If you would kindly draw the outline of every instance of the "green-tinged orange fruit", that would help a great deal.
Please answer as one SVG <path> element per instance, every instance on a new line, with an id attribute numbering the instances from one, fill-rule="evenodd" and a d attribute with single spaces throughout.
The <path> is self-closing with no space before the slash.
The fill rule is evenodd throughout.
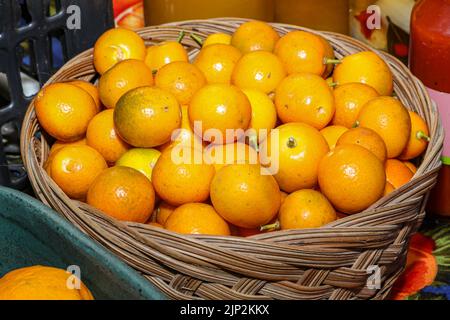
<path id="1" fill-rule="evenodd" d="M 126 93 L 118 102 L 114 111 L 114 123 L 117 131 L 122 139 L 131 145 L 137 147 L 145 147 L 149 148 L 161 145 L 169 141 L 174 130 L 179 128 L 181 124 L 181 110 L 178 102 L 172 94 L 161 89 L 146 86 L 134 89 Z"/>

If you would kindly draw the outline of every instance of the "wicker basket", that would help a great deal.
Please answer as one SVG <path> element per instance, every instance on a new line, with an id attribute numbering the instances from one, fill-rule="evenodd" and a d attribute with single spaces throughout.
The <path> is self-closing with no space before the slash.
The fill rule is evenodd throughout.
<path id="1" fill-rule="evenodd" d="M 319 229 L 296 230 L 267 233 L 246 238 L 210 236 L 188 236 L 145 225 L 116 221 L 83 203 L 70 200 L 46 174 L 42 166 L 48 156 L 50 139 L 41 133 L 32 102 L 24 119 L 21 141 L 21 150 L 30 179 L 37 196 L 46 204 L 53 208 L 87 234 L 127 262 L 171 298 L 178 299 L 382 299 L 387 297 L 395 281 L 404 268 L 408 242 L 423 220 L 428 192 L 434 184 L 441 163 L 439 159 L 443 143 L 443 132 L 435 107 L 430 100 L 425 88 L 408 70 L 402 63 L 387 54 L 379 53 L 391 67 L 395 80 L 395 95 L 410 109 L 416 111 L 425 118 L 430 128 L 432 139 L 413 180 L 361 213 L 341 219 Z M 203 38 L 212 33 L 219 32 L 232 33 L 245 19 L 223 19 L 188 21 L 141 29 L 139 33 L 148 45 L 165 40 L 175 40 L 183 30 Z M 91 80 L 97 76 L 93 66 L 92 50 L 88 50 L 71 60 L 50 79 L 49 83 L 72 79 Z M 353 39 L 339 34 L 307 30 L 320 34 L 329 40 L 335 49 L 337 58 L 359 51 L 372 49 Z M 380 268 L 381 287 L 373 289 L 366 285 L 371 274 L 367 268 L 375 265 Z M 191 59 L 198 53 L 199 46 L 189 37 L 185 37 L 183 43 L 189 51 Z M 295 29 L 308 30 L 296 26 L 272 24 L 281 35 Z"/>

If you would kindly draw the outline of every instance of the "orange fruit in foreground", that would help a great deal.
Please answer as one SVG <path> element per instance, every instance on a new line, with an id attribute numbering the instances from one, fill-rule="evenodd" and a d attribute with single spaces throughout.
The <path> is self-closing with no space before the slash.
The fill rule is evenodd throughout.
<path id="1" fill-rule="evenodd" d="M 216 170 L 217 171 L 226 165 L 231 164 L 243 164 L 248 163 L 255 164 L 259 163 L 259 157 L 257 151 L 248 145 L 242 142 L 235 142 L 221 145 L 219 144 L 211 144 L 206 147 L 204 151 L 204 158 L 206 162 L 213 164 Z"/>
<path id="2" fill-rule="evenodd" d="M 107 31 L 98 38 L 94 46 L 93 56 L 95 69 L 96 69 L 98 73 L 103 74 L 104 73 L 116 64 L 121 61 L 129 59 L 135 59 L 143 61 L 146 53 L 146 47 L 143 39 L 133 31 L 123 28 L 115 28 Z"/>
<path id="3" fill-rule="evenodd" d="M 236 64 L 232 74 L 232 83 L 242 89 L 253 89 L 261 91 L 265 93 L 270 93 L 274 91 L 278 85 L 286 76 L 286 72 L 284 66 L 277 56 L 267 51 L 255 51 L 243 55 Z"/>
<path id="4" fill-rule="evenodd" d="M 238 48 L 242 53 L 246 53 L 254 51 L 260 51 L 260 50 L 272 52 L 279 38 L 278 33 L 268 24 L 264 22 L 255 20 L 244 23 L 238 27 L 232 36 L 231 43 L 234 47 Z"/>
<path id="5" fill-rule="evenodd" d="M 231 164 L 220 169 L 213 178 L 211 185 L 211 200 L 214 207 L 219 214 L 228 222 L 236 226 L 246 228 L 255 228 L 270 222 L 276 215 L 279 209 L 281 201 L 280 191 L 275 179 L 266 172 L 264 168 L 256 164 Z"/>
<path id="6" fill-rule="evenodd" d="M 117 64 L 100 77 L 99 84 L 99 92 L 102 103 L 108 108 L 114 108 L 121 97 L 127 92 L 135 88 L 146 86 L 153 86 L 153 76 L 151 71 L 142 61 L 136 60 L 126 60 Z"/>
<path id="7" fill-rule="evenodd" d="M 405 148 L 399 157 L 399 159 L 404 160 L 409 160 L 417 157 L 421 155 L 426 149 L 430 140 L 428 127 L 424 119 L 415 112 L 411 111 L 408 111 L 410 116 L 411 122 L 411 131 L 409 139 L 407 144 Z"/>
<path id="8" fill-rule="evenodd" d="M 128 167 L 116 166 L 104 171 L 96 178 L 89 189 L 87 196 L 87 203 L 108 215 L 119 220 L 141 223 L 145 223 L 149 218 L 153 212 L 155 201 L 155 193 L 151 182 L 143 174 L 136 170 Z"/>
<path id="9" fill-rule="evenodd" d="M 386 144 L 387 154 L 387 158 L 395 158 L 399 156 L 407 145 L 410 136 L 411 128 L 411 122 L 409 114 L 407 110 L 399 100 L 392 97 L 379 97 L 368 101 L 361 110 L 358 116 L 358 120 L 359 127 L 365 127 L 371 129 L 380 135 Z"/>
<path id="10" fill-rule="evenodd" d="M 230 84 L 233 70 L 238 60 L 241 58 L 242 54 L 238 49 L 230 45 L 222 44 L 214 44 L 202 48 L 195 59 L 194 64 L 202 71 L 206 78 L 207 82 L 211 84 L 216 83 Z"/>
<path id="11" fill-rule="evenodd" d="M 176 208 L 176 207 L 164 202 L 162 202 L 158 207 L 156 210 L 156 222 L 160 224 L 160 225 L 164 225 L 168 218 L 173 212 Z"/>
<path id="12" fill-rule="evenodd" d="M 320 132 L 323 135 L 327 142 L 329 146 L 330 150 L 334 148 L 335 147 L 337 142 L 342 135 L 348 131 L 346 127 L 335 125 L 331 126 L 329 126 L 322 129 Z"/>
<path id="13" fill-rule="evenodd" d="M 386 96 L 391 96 L 393 92 L 393 76 L 389 67 L 383 59 L 375 53 L 370 51 L 363 51 L 365 52 L 360 52 L 347 56 L 342 59 L 341 63 L 336 66 L 333 75 L 333 80 L 339 85 L 350 83 L 358 82 L 366 84 L 372 87 L 377 91 L 379 95 Z"/>
<path id="14" fill-rule="evenodd" d="M 145 63 L 152 72 L 157 71 L 163 66 L 172 62 L 180 61 L 189 62 L 188 55 L 183 45 L 175 41 L 166 41 L 149 47 L 148 46 L 145 58 Z"/>
<path id="15" fill-rule="evenodd" d="M 328 52 L 324 42 L 325 40 L 314 34 L 304 31 L 292 31 L 280 38 L 275 47 L 274 52 L 284 64 L 288 74 L 301 73 L 312 73 L 322 77 L 327 67 L 326 60 L 331 57 L 327 56 Z"/>
<path id="16" fill-rule="evenodd" d="M 396 159 L 388 159 L 385 164 L 386 179 L 395 189 L 399 188 L 410 181 L 413 178 L 414 174 L 404 163 Z"/>
<path id="17" fill-rule="evenodd" d="M 68 287 L 68 283 L 73 283 L 75 279 L 73 279 L 74 275 L 66 272 L 66 270 L 45 266 L 35 265 L 37 266 L 25 267 L 11 271 L 5 275 L 0 280 L 0 300 L 94 300 L 94 297 L 87 287 L 80 280 L 80 289 Z"/>
<path id="18" fill-rule="evenodd" d="M 275 94 L 275 104 L 279 118 L 283 123 L 294 122 L 303 122 L 312 126 L 320 130 L 326 126 L 331 120 L 334 114 L 335 110 L 333 93 L 324 79 L 317 75 L 304 73 L 294 74 L 284 79 L 277 88 Z"/>
<path id="19" fill-rule="evenodd" d="M 203 153 L 199 150 L 184 147 L 179 149 L 175 148 L 168 149 L 163 152 L 157 162 L 153 170 L 152 177 L 152 181 L 156 192 L 164 201 L 172 205 L 177 206 L 187 203 L 194 202 L 202 202 L 207 200 L 209 196 L 211 181 L 215 173 L 214 166 L 203 162 Z"/>
<path id="20" fill-rule="evenodd" d="M 214 209 L 211 205 L 200 203 L 188 203 L 176 208 L 166 221 L 164 225 L 165 229 L 184 234 L 194 234 L 215 235 L 230 236 L 230 230 L 227 223 Z"/>
<path id="21" fill-rule="evenodd" d="M 344 133 L 337 141 L 337 145 L 352 144 L 360 145 L 370 151 L 379 158 L 380 161 L 384 163 L 386 159 L 387 155 L 386 145 L 383 140 L 376 132 L 371 129 L 363 127 L 351 129 Z"/>
<path id="22" fill-rule="evenodd" d="M 98 175 L 107 168 L 107 163 L 98 151 L 86 145 L 71 145 L 62 148 L 55 153 L 49 165 L 48 171 L 51 177 L 60 188 L 72 199 L 83 200 L 91 184 Z"/>
<path id="23" fill-rule="evenodd" d="M 81 88 L 89 93 L 93 99 L 97 107 L 97 112 L 101 111 L 102 105 L 97 86 L 87 81 L 78 80 L 74 80 L 69 82 L 69 83 Z"/>
<path id="24" fill-rule="evenodd" d="M 36 115 L 39 122 L 46 132 L 56 139 L 65 142 L 71 142 L 79 140 L 83 138 L 86 132 L 90 120 L 94 117 L 97 112 L 97 107 L 94 101 L 88 92 L 74 85 L 67 83 L 54 83 L 46 86 L 39 91 L 34 101 Z"/>
<path id="25" fill-rule="evenodd" d="M 359 113 L 362 107 L 370 100 L 379 96 L 376 90 L 366 84 L 360 83 L 347 83 L 336 87 L 333 92 L 335 104 L 335 113 L 332 122 L 335 125 L 341 125 L 350 128 L 354 127 Z"/>
<path id="26" fill-rule="evenodd" d="M 320 162 L 318 174 L 318 179 L 321 192 L 325 195 L 337 210 L 345 213 L 352 214 L 364 210 L 381 198 L 384 192 L 386 178 L 382 162 L 371 152 L 361 146 L 348 144 L 336 147 L 325 156 Z"/>
<path id="27" fill-rule="evenodd" d="M 156 86 L 173 94 L 181 105 L 189 104 L 194 94 L 206 84 L 206 79 L 202 72 L 195 65 L 182 61 L 176 61 L 168 64 L 159 69 L 155 77 L 155 84 Z"/>
<path id="28" fill-rule="evenodd" d="M 160 89 L 146 86 L 137 88 L 127 92 L 118 102 L 114 111 L 114 121 L 115 127 L 121 138 L 131 145 L 138 147 L 145 147 L 149 148 L 161 145 L 169 141 L 174 130 L 179 128 L 181 124 L 181 110 L 177 100 L 172 94 Z"/>
<path id="29" fill-rule="evenodd" d="M 194 96 L 189 106 L 188 111 L 190 122 L 196 134 L 200 135 L 200 132 L 195 131 L 195 121 L 201 121 L 201 133 L 203 140 L 208 141 L 207 137 L 204 136 L 205 131 L 212 129 L 217 130 L 217 134 L 222 134 L 222 141 L 216 141 L 215 136 L 210 139 L 217 143 L 232 142 L 240 137 L 235 131 L 232 137 L 227 137 L 227 129 L 231 129 L 235 130 L 240 129 L 244 130 L 248 128 L 251 118 L 251 106 L 249 101 L 245 94 L 235 86 L 220 84 L 210 84 L 199 90 Z"/>
<path id="30" fill-rule="evenodd" d="M 114 127 L 113 115 L 114 111 L 110 109 L 101 112 L 94 117 L 89 124 L 86 135 L 87 144 L 97 150 L 104 158 L 109 163 L 114 163 L 129 149 L 129 145 L 122 140 L 118 135 Z"/>
<path id="31" fill-rule="evenodd" d="M 266 166 L 271 166 L 276 180 L 282 190 L 289 193 L 297 190 L 314 187 L 317 183 L 317 177 L 319 162 L 329 151 L 329 147 L 325 139 L 318 130 L 304 123 L 289 123 L 281 126 L 277 127 L 279 134 L 278 141 L 274 140 L 275 138 L 271 136 L 268 137 L 267 142 L 261 145 L 260 155 L 261 163 Z"/>
<path id="32" fill-rule="evenodd" d="M 334 208 L 323 194 L 317 191 L 310 189 L 304 189 L 295 192 L 288 195 L 284 202 L 281 206 L 279 214 L 279 222 L 282 230 L 291 229 L 316 228 L 320 227 L 337 219 Z"/>

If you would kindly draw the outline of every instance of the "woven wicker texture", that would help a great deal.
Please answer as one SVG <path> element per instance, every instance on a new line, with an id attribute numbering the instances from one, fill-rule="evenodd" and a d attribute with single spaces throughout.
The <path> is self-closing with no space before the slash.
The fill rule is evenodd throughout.
<path id="1" fill-rule="evenodd" d="M 443 131 L 436 111 L 422 83 L 415 78 L 403 64 L 391 56 L 383 53 L 379 53 L 391 68 L 395 79 L 395 94 L 408 108 L 417 112 L 426 119 L 430 129 L 431 140 L 419 168 L 412 181 L 377 202 L 364 212 L 341 219 L 317 229 L 282 231 L 263 234 L 247 238 L 208 236 L 188 236 L 145 225 L 115 221 L 89 206 L 83 203 L 70 200 L 42 169 L 49 152 L 49 138 L 41 133 L 32 102 L 24 119 L 21 141 L 22 154 L 33 188 L 40 199 L 142 274 L 171 298 L 178 299 L 382 299 L 387 297 L 394 282 L 404 268 L 408 242 L 410 237 L 420 225 L 425 214 L 425 205 L 429 190 L 434 184 L 441 164 L 439 160 L 443 143 Z M 202 38 L 212 33 L 219 32 L 231 33 L 245 20 L 225 18 L 221 19 L 178 22 L 162 26 L 144 28 L 138 32 L 148 45 L 166 40 L 176 40 L 180 32 L 193 33 Z M 92 50 L 88 50 L 71 60 L 52 77 L 48 83 L 72 79 L 93 80 L 97 75 L 93 67 Z M 321 34 L 333 45 L 337 58 L 360 51 L 372 50 L 362 43 L 343 35 L 325 32 L 318 32 L 290 25 L 272 24 L 281 36 L 292 30 L 299 29 Z M 366 268 L 376 265 L 380 268 L 381 288 L 369 289 L 366 284 L 371 275 Z M 199 45 L 188 36 L 183 41 L 192 59 L 198 53 Z"/>

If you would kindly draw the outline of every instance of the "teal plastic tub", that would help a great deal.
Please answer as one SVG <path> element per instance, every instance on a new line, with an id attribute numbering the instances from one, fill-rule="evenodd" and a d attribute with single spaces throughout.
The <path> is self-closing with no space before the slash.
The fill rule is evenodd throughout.
<path id="1" fill-rule="evenodd" d="M 13 269 L 35 265 L 51 266 L 66 269 L 70 266 L 78 266 L 80 271 L 81 279 L 91 291 L 96 299 L 116 299 L 137 300 L 149 299 L 156 300 L 167 298 L 149 282 L 128 266 L 78 230 L 52 210 L 36 200 L 22 193 L 8 188 L 0 187 L 0 277 Z"/>

